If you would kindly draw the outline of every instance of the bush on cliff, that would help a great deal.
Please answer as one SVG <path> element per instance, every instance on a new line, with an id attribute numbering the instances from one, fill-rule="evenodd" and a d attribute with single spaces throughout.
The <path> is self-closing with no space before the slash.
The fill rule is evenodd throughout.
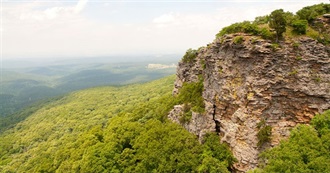
<path id="1" fill-rule="evenodd" d="M 188 49 L 182 59 L 182 62 L 188 63 L 186 62 L 192 62 L 196 59 L 197 55 L 197 52 L 199 51 L 189 48 L 191 49 Z"/>
<path id="2" fill-rule="evenodd" d="M 299 125 L 291 131 L 289 139 L 281 141 L 280 145 L 266 151 L 261 154 L 262 161 L 260 165 L 262 169 L 258 171 L 265 172 L 330 172 L 330 164 L 330 109 L 322 114 L 315 116 L 310 125 Z"/>

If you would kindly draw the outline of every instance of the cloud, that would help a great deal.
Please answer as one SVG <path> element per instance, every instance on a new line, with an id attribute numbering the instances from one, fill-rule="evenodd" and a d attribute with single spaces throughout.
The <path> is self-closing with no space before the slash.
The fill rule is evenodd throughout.
<path id="1" fill-rule="evenodd" d="M 253 1 L 241 2 L 234 5 L 221 7 L 216 10 L 211 10 L 208 12 L 179 12 L 170 12 L 162 14 L 153 18 L 152 22 L 148 25 L 140 27 L 141 35 L 147 35 L 152 38 L 160 38 L 150 46 L 157 45 L 162 46 L 174 50 L 184 52 L 187 48 L 192 48 L 196 49 L 201 46 L 204 46 L 215 39 L 215 35 L 224 27 L 236 22 L 241 22 L 245 20 L 254 20 L 258 16 L 269 14 L 273 10 L 282 8 L 286 11 L 295 12 L 305 6 L 314 4 L 313 2 L 305 1 L 299 4 L 295 2 L 289 3 L 291 2 L 282 3 L 274 2 L 270 4 L 268 3 L 257 3 Z"/>
<path id="2" fill-rule="evenodd" d="M 52 7 L 54 8 L 49 8 L 38 14 L 37 15 L 44 17 L 42 18 L 43 20 L 48 19 L 54 19 L 58 17 L 60 14 L 61 16 L 61 13 L 68 11 L 68 9 L 63 7 Z"/>
<path id="3" fill-rule="evenodd" d="M 74 13 L 76 13 L 76 14 L 81 12 L 85 7 L 88 1 L 89 0 L 79 0 L 79 1 L 74 9 Z"/>
<path id="4" fill-rule="evenodd" d="M 66 3 L 59 1 L 55 3 L 39 2 L 27 3 L 5 3 L 3 11 L 3 54 L 5 59 L 7 56 L 26 57 L 37 56 L 42 57 L 51 56 L 55 57 L 66 56 L 101 56 L 117 54 L 154 53 L 184 53 L 187 48 L 197 48 L 213 41 L 216 35 L 222 27 L 245 20 L 252 20 L 257 16 L 268 14 L 275 9 L 282 8 L 286 11 L 292 11 L 294 12 L 304 6 L 314 4 L 315 2 L 304 1 L 300 3 L 274 3 L 270 4 L 265 2 L 255 3 L 254 1 L 246 3 L 239 2 L 225 6 L 219 6 L 219 9 L 213 8 L 205 10 L 197 9 L 199 10 L 182 10 L 178 7 L 171 6 L 164 8 L 161 6 L 159 11 L 154 9 L 150 10 L 150 5 L 141 4 L 137 7 L 130 4 L 118 4 L 111 2 L 105 3 L 96 3 L 88 7 L 94 1 L 81 0 L 75 4 Z M 141 20 L 136 18 L 135 12 L 144 13 L 136 16 L 148 17 Z M 178 5 L 175 3 L 161 3 L 161 5 Z M 184 9 L 188 9 L 191 3 L 186 3 Z M 103 14 L 110 9 L 116 12 Z"/>
<path id="5" fill-rule="evenodd" d="M 164 24 L 169 23 L 175 21 L 175 19 L 177 15 L 176 16 L 173 12 L 169 12 L 171 13 L 160 15 L 162 16 L 157 17 L 153 19 L 153 23 L 160 24 Z"/>
<path id="6" fill-rule="evenodd" d="M 82 52 L 81 49 L 86 50 L 79 42 L 83 39 L 93 39 L 91 38 L 86 38 L 93 26 L 93 23 L 86 20 L 81 14 L 86 7 L 88 0 L 81 0 L 75 4 L 71 5 L 69 3 L 53 2 L 38 2 L 38 1 L 27 3 L 5 3 L 3 7 L 3 39 L 3 52 L 4 58 L 11 56 L 19 57 L 44 56 L 55 56 L 76 55 Z"/>
<path id="7" fill-rule="evenodd" d="M 26 5 L 26 4 L 17 7 L 14 9 L 20 9 L 24 8 L 24 10 L 18 11 L 16 11 L 16 15 L 18 15 L 20 20 L 41 21 L 48 20 L 52 20 L 57 18 L 70 17 L 77 15 L 83 11 L 87 4 L 88 0 L 79 0 L 77 4 L 74 6 L 58 6 L 47 8 L 43 10 L 35 10 L 43 6 L 47 3 L 36 2 L 32 3 Z"/>

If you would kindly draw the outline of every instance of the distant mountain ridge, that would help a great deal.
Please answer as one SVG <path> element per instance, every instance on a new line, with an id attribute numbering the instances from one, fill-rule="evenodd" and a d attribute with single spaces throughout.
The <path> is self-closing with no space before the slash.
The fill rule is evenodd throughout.
<path id="1" fill-rule="evenodd" d="M 280 34 L 268 25 L 274 18 L 267 16 L 258 17 L 254 22 L 245 21 L 223 28 L 212 43 L 197 50 L 189 49 L 178 64 L 176 76 L 171 76 L 146 83 L 112 87 L 96 87 L 74 92 L 26 109 L 12 117 L 18 119 L 12 123 L 4 124 L 5 128 L 0 129 L 0 172 L 153 172 L 259 172 L 330 172 L 330 149 L 330 77 L 330 20 L 322 14 L 330 12 L 330 4 L 321 4 L 310 7 L 305 7 L 295 15 L 275 9 L 275 13 L 289 22 L 285 25 L 286 31 Z M 72 79 L 89 84 L 89 79 L 94 78 L 102 82 L 102 75 L 98 75 L 99 69 L 88 71 L 81 71 L 62 79 L 68 82 Z M 129 65 L 110 66 L 112 70 L 103 77 L 118 72 L 130 72 Z M 143 75 L 127 81 L 124 74 L 119 78 L 128 83 L 145 79 Z M 22 80 L 18 86 L 30 82 L 37 85 L 38 81 Z M 146 68 L 146 63 L 143 67 L 153 77 L 155 71 Z M 50 74 L 48 69 L 38 69 L 36 73 L 45 70 L 45 74 Z M 11 99 L 11 95 L 2 95 L 7 99 Z M 264 150 L 274 147 L 270 152 Z M 167 75 L 166 71 L 158 74 Z"/>
<path id="2" fill-rule="evenodd" d="M 3 74 L 3 80 L 0 85 L 1 89 L 0 94 L 0 117 L 5 117 L 17 112 L 19 110 L 38 101 L 60 95 L 77 90 L 92 87 L 110 85 L 123 85 L 153 80 L 170 75 L 175 73 L 175 68 L 150 69 L 146 67 L 151 61 L 147 62 L 113 63 L 108 63 L 105 59 L 103 64 L 99 62 L 80 63 L 76 61 L 75 63 L 71 64 L 65 61 L 61 64 L 53 65 L 51 64 L 34 67 L 10 68 L 6 67 Z M 159 62 L 166 62 L 164 59 Z M 170 59 L 167 63 L 171 63 Z"/>

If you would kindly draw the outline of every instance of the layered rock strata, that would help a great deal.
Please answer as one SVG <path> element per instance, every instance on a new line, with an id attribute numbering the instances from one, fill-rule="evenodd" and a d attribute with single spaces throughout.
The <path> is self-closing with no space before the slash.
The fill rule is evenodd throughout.
<path id="1" fill-rule="evenodd" d="M 308 37 L 301 37 L 274 44 L 257 36 L 253 36 L 245 34 L 231 34 L 217 39 L 206 47 L 199 50 L 193 62 L 180 62 L 177 69 L 177 78 L 175 82 L 174 95 L 178 93 L 184 82 L 197 82 L 199 74 L 203 76 L 204 91 L 203 96 L 206 110 L 204 114 L 193 113 L 191 121 L 182 124 L 187 130 L 195 134 L 201 139 L 206 132 L 218 132 L 222 142 L 228 143 L 238 162 L 235 167 L 238 172 L 244 172 L 258 165 L 258 154 L 265 148 L 278 144 L 281 139 L 288 137 L 290 129 L 299 124 L 309 123 L 314 116 L 330 108 L 330 48 Z M 259 130 L 257 124 L 264 119 L 266 124 L 272 127 L 271 142 L 258 147 L 258 141 L 257 134 Z M 182 105 L 178 105 L 169 113 L 169 118 L 176 122 L 181 123 L 178 118 L 182 112 Z"/>

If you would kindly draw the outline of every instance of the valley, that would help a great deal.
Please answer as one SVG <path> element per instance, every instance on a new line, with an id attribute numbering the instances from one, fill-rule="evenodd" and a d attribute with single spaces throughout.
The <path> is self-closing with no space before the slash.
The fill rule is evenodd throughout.
<path id="1" fill-rule="evenodd" d="M 113 172 L 117 173 L 174 172 L 223 173 L 313 172 L 330 172 L 330 110 L 330 4 L 322 3 L 304 7 L 294 13 L 280 9 L 274 10 L 267 15 L 257 17 L 253 20 L 234 23 L 221 29 L 216 35 L 213 41 L 196 49 L 189 48 L 183 56 L 172 54 L 165 55 L 68 58 L 46 58 L 42 61 L 31 59 L 6 59 L 1 70 L 0 99 L 0 173 L 47 172 L 55 173 L 70 172 Z M 105 46 L 121 46 L 117 51 L 126 51 L 126 48 L 143 46 L 150 44 L 172 46 L 180 42 L 176 34 L 183 23 L 197 31 L 199 27 L 191 24 L 188 17 L 174 22 L 181 15 L 171 12 L 153 20 L 157 27 L 134 27 L 128 24 L 122 24 L 132 32 L 147 32 L 148 42 L 140 42 L 133 44 L 138 35 L 117 37 L 116 44 L 109 44 Z M 164 31 L 175 25 L 175 30 L 174 39 L 170 44 L 166 44 L 167 38 L 152 37 L 152 31 Z M 76 7 L 51 8 L 67 13 L 71 10 L 78 15 L 88 0 L 80 0 Z M 94 38 L 90 47 L 77 44 L 77 48 L 86 48 L 86 51 L 96 45 L 102 47 L 103 43 Z M 104 38 L 113 27 L 102 27 L 108 31 L 100 38 Z M 109 51 L 108 47 L 101 49 L 95 46 L 94 50 Z M 261 2 L 249 2 L 245 5 L 262 4 Z M 241 2 L 231 9 L 230 15 L 236 8 Z M 270 1 L 268 5 L 281 3 Z M 46 10 L 44 14 L 56 14 Z M 150 45 L 147 50 L 154 51 Z M 41 21 L 47 18 L 35 18 Z M 57 49 L 47 49 L 51 52 Z"/>
<path id="2" fill-rule="evenodd" d="M 148 68 L 148 64 L 156 64 L 171 65 L 177 61 L 178 54 L 172 56 L 164 57 L 166 60 L 158 60 L 154 57 L 149 57 L 145 58 L 137 57 L 134 61 L 134 56 L 130 62 L 123 62 L 120 60 L 112 60 L 115 58 L 74 59 L 72 60 L 59 60 L 47 62 L 41 62 L 37 60 L 28 62 L 16 60 L 6 61 L 3 62 L 2 77 L 2 81 L 0 85 L 0 117 L 4 117 L 14 113 L 21 109 L 38 101 L 65 94 L 74 91 L 91 87 L 111 85 L 116 86 L 145 82 L 161 78 L 175 73 L 176 67 L 174 66 L 170 66 L 167 68 Z"/>

